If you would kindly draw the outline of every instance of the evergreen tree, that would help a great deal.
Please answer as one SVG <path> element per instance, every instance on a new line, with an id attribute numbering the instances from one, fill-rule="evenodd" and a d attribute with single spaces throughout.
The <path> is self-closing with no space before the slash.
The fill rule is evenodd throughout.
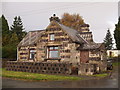
<path id="1" fill-rule="evenodd" d="M 1 16 L 0 21 L 3 23 L 1 25 L 3 26 L 0 26 L 0 29 L 2 29 L 2 34 L 5 35 L 3 34 L 8 34 L 9 32 L 9 28 L 8 23 L 5 17 L 4 16 L 3 14 L 2 17 Z"/>
<path id="2" fill-rule="evenodd" d="M 10 43 L 9 41 L 10 45 L 12 45 L 17 46 L 19 42 L 18 38 L 16 33 L 13 33 L 10 39 Z"/>
<path id="3" fill-rule="evenodd" d="M 79 14 L 74 14 L 70 15 L 69 13 L 64 13 L 61 20 L 61 23 L 66 26 L 70 27 L 77 30 L 80 28 L 80 25 L 85 24 L 83 19 L 82 18 Z"/>
<path id="4" fill-rule="evenodd" d="M 0 29 L 2 32 L 3 33 L 0 32 L 2 35 L 2 45 L 4 46 L 8 44 L 9 38 L 9 33 L 10 35 L 8 23 L 5 17 L 4 16 L 3 14 L 2 17 L 0 19 Z"/>
<path id="5" fill-rule="evenodd" d="M 111 42 L 113 42 L 111 34 L 109 28 L 107 31 L 106 37 L 104 39 L 104 43 L 107 50 L 108 50 L 112 49 L 113 43 Z"/>
<path id="6" fill-rule="evenodd" d="M 120 18 L 119 16 L 118 22 L 119 23 L 115 25 L 116 27 L 114 31 L 114 36 L 116 44 L 116 47 L 119 51 L 120 49 Z"/>
<path id="7" fill-rule="evenodd" d="M 19 41 L 21 41 L 25 35 L 26 33 L 26 32 L 22 30 L 24 30 L 22 21 L 19 15 L 17 18 L 17 15 L 14 19 L 13 24 L 11 27 L 11 29 L 12 33 L 16 33 Z"/>

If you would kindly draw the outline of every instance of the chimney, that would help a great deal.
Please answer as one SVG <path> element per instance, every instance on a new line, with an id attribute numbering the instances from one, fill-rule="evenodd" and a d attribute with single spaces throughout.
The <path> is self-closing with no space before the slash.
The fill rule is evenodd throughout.
<path id="1" fill-rule="evenodd" d="M 59 17 L 56 17 L 56 14 L 52 14 L 54 15 L 48 19 L 51 21 L 49 22 L 54 21 L 60 22 L 60 21 Z"/>

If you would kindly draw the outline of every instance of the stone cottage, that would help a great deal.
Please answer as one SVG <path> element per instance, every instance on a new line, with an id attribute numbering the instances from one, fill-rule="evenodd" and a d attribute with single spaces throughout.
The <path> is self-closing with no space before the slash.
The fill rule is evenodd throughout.
<path id="1" fill-rule="evenodd" d="M 66 26 L 60 23 L 60 19 L 54 14 L 50 19 L 50 24 L 44 30 L 30 31 L 28 33 L 19 44 L 17 48 L 17 61 L 36 62 L 62 62 L 72 63 L 72 65 L 82 65 L 82 63 L 86 63 L 95 64 L 100 64 L 97 62 L 104 62 L 106 59 L 106 51 L 103 43 L 95 43 L 93 40 L 93 36 L 89 29 L 89 25 L 87 24 L 82 25 L 81 24 L 80 29 L 76 30 Z"/>

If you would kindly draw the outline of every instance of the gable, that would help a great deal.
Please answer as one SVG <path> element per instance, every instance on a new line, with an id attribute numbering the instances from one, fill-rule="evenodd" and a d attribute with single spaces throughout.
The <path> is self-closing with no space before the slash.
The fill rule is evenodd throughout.
<path id="1" fill-rule="evenodd" d="M 44 33 L 42 33 L 40 38 L 39 41 L 42 42 L 49 42 L 50 40 L 50 34 L 54 34 L 55 38 L 54 42 L 62 42 L 60 41 L 65 42 L 63 41 L 67 42 L 65 41 L 71 41 L 72 40 L 70 36 L 68 35 L 69 34 L 64 31 L 63 30 L 60 26 L 60 25 L 55 22 L 56 21 L 51 21 L 51 22 L 46 29 Z"/>
<path id="2" fill-rule="evenodd" d="M 78 33 L 79 32 L 75 30 L 65 26 L 55 21 L 51 21 L 50 23 L 43 34 L 42 34 L 41 38 L 45 38 L 42 40 L 45 42 L 47 42 L 49 38 L 46 38 L 50 36 L 49 35 L 50 33 L 54 33 L 56 37 L 56 39 L 54 40 L 59 41 L 66 41 L 70 39 L 71 41 L 72 39 L 72 42 L 82 43 L 86 43 L 88 42 L 84 40 Z M 57 38 L 60 37 L 59 39 Z"/>

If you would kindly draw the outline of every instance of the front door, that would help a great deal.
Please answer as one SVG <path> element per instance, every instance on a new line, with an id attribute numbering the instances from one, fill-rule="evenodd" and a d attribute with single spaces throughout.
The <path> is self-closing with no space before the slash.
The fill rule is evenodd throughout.
<path id="1" fill-rule="evenodd" d="M 89 51 L 80 51 L 80 62 L 83 63 L 87 63 L 89 60 Z"/>

